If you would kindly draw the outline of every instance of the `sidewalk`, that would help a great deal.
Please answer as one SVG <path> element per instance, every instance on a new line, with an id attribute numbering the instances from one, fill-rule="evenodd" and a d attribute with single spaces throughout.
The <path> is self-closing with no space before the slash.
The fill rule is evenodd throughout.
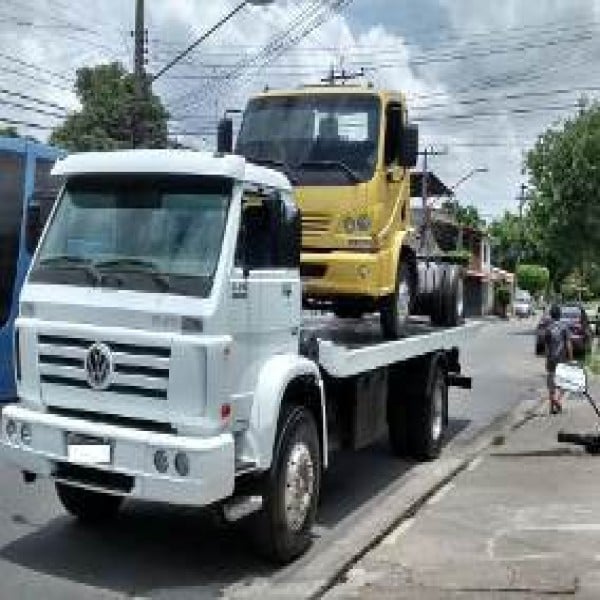
<path id="1" fill-rule="evenodd" d="M 502 438 L 464 472 L 429 500 L 414 518 L 403 522 L 350 570 L 342 581 L 324 596 L 329 600 L 341 598 L 438 599 L 538 598 L 543 597 L 589 599 L 600 599 L 600 456 L 588 456 L 582 448 L 557 443 L 557 431 L 590 432 L 598 430 L 596 417 L 585 399 L 567 398 L 563 415 L 549 417 L 545 408 L 506 438 Z M 600 387 L 597 380 L 591 394 L 600 401 Z"/>

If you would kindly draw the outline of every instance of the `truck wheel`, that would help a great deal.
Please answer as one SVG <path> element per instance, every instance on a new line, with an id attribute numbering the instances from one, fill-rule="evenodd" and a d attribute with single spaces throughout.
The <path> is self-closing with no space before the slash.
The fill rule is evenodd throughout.
<path id="1" fill-rule="evenodd" d="M 118 512 L 124 499 L 119 496 L 111 495 L 72 486 L 56 482 L 56 488 L 57 494 L 60 501 L 64 508 L 71 514 L 81 521 L 87 523 L 97 523 L 105 521 L 115 516 Z"/>
<path id="2" fill-rule="evenodd" d="M 415 302 L 416 291 L 415 278 L 414 274 L 405 258 L 402 259 L 399 267 L 395 290 L 394 294 L 384 300 L 380 312 L 380 318 L 381 326 L 384 337 L 391 340 L 400 338 L 406 334 L 406 327 L 411 308 Z"/>
<path id="3" fill-rule="evenodd" d="M 420 384 L 417 378 L 418 372 L 413 373 L 413 381 L 415 386 L 409 399 L 409 412 L 410 451 L 413 457 L 422 460 L 430 460 L 438 457 L 441 451 L 448 418 L 448 390 L 445 373 L 438 359 L 434 359 L 425 363 Z"/>
<path id="4" fill-rule="evenodd" d="M 261 551 L 274 561 L 281 564 L 288 563 L 306 550 L 311 542 L 311 530 L 315 520 L 321 481 L 321 454 L 316 424 L 311 412 L 303 406 L 292 405 L 284 407 L 274 452 L 272 467 L 267 476 L 263 498 L 264 506 L 258 520 L 258 539 Z"/>
<path id="5" fill-rule="evenodd" d="M 447 265 L 445 269 L 444 286 L 442 291 L 442 295 L 444 307 L 443 313 L 443 324 L 452 327 L 460 325 L 464 317 L 464 282 L 462 276 L 461 269 L 455 265 Z"/>

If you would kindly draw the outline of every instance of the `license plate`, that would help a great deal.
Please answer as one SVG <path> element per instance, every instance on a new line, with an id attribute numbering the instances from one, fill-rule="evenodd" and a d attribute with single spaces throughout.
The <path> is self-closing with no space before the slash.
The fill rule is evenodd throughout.
<path id="1" fill-rule="evenodd" d="M 81 464 L 110 464 L 112 457 L 112 447 L 109 441 L 102 438 L 98 438 L 76 434 L 67 434 L 67 455 L 68 461 Z"/>

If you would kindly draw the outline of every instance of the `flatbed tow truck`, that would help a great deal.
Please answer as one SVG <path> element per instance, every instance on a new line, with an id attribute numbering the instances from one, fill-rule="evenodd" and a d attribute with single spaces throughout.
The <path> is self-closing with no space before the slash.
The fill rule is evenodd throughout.
<path id="1" fill-rule="evenodd" d="M 114 516 L 125 498 L 216 508 L 230 520 L 247 517 L 260 541 L 259 548 L 277 562 L 289 562 L 309 547 L 323 475 L 335 447 L 359 449 L 388 433 L 393 454 L 431 460 L 440 454 L 448 421 L 448 387 L 470 387 L 470 379 L 461 375 L 458 346 L 478 328 L 473 323 L 451 328 L 432 327 L 427 320 L 410 319 L 403 339 L 385 341 L 375 316 L 352 320 L 303 311 L 300 269 L 300 216 L 289 180 L 279 172 L 252 164 L 239 156 L 180 151 L 140 150 L 70 156 L 57 162 L 53 173 L 66 178 L 22 290 L 15 339 L 16 376 L 19 400 L 2 411 L 1 449 L 4 457 L 20 469 L 29 483 L 42 475 L 53 479 L 63 507 L 82 521 L 97 523 Z"/>

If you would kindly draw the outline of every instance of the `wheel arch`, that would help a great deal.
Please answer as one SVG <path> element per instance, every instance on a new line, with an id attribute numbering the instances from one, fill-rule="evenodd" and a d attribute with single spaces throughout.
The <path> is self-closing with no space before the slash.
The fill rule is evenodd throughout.
<path id="1" fill-rule="evenodd" d="M 244 435 L 244 445 L 250 451 L 260 470 L 267 470 L 271 466 L 280 418 L 284 404 L 295 404 L 308 407 L 315 419 L 319 436 L 323 468 L 327 467 L 328 444 L 326 410 L 323 382 L 318 368 L 314 362 L 297 355 L 277 355 L 268 360 L 261 369 L 254 394 L 249 426 Z"/>

